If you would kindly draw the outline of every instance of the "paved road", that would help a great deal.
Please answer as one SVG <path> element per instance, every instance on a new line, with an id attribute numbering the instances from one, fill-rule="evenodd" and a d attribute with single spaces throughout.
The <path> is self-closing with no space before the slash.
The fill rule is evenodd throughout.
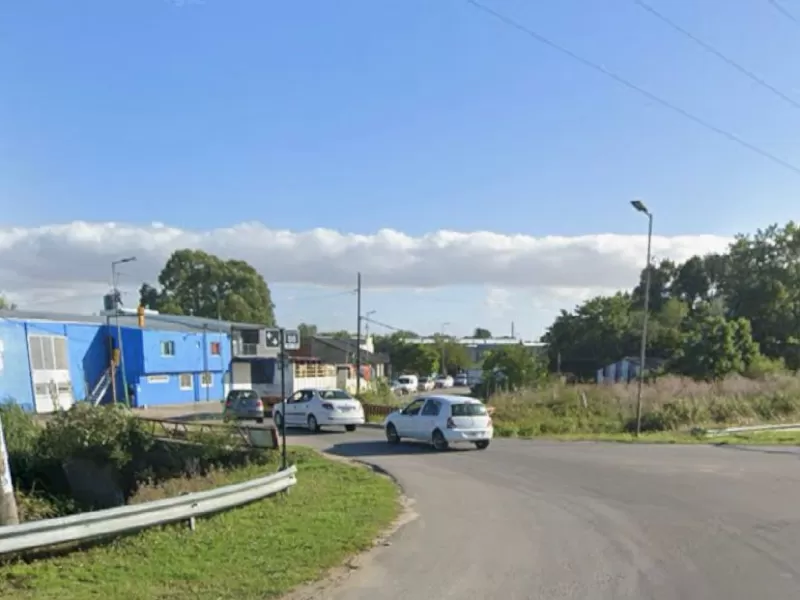
<path id="1" fill-rule="evenodd" d="M 381 432 L 364 430 L 353 434 L 294 435 L 292 439 L 331 452 L 368 461 L 393 472 L 415 502 L 419 517 L 394 535 L 391 546 L 377 549 L 372 560 L 338 587 L 320 596 L 332 600 L 388 600 L 418 598 L 473 600 L 499 599 L 730 600 L 786 600 L 800 597 L 800 448 L 775 448 L 602 444 L 495 440 L 487 451 L 465 450 L 439 454 L 413 443 L 391 448 L 380 439 Z"/>

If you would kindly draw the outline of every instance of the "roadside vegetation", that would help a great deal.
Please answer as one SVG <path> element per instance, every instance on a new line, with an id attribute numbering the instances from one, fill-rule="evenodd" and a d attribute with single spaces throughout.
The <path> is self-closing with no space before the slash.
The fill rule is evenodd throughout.
<path id="1" fill-rule="evenodd" d="M 398 491 L 394 483 L 366 468 L 329 460 L 308 449 L 292 448 L 289 459 L 299 467 L 298 484 L 289 493 L 199 520 L 195 532 L 181 524 L 152 530 L 69 555 L 27 563 L 19 562 L 0 567 L 0 596 L 5 600 L 80 600 L 103 597 L 135 600 L 256 599 L 279 597 L 298 585 L 317 579 L 353 555 L 369 547 L 379 533 L 395 519 L 399 511 Z M 135 502 L 197 489 L 198 484 L 211 486 L 224 485 L 252 478 L 278 466 L 278 453 L 271 453 L 264 464 L 251 464 L 226 471 L 212 470 L 200 478 L 166 480 L 158 485 L 142 485 L 130 499 Z"/>

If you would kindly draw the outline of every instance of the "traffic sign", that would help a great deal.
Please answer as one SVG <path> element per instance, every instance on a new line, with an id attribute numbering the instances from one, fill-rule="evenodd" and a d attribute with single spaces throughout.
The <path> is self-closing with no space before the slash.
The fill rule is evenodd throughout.
<path id="1" fill-rule="evenodd" d="M 287 350 L 296 350 L 300 348 L 301 344 L 300 335 L 298 330 L 284 330 L 284 348 Z"/>

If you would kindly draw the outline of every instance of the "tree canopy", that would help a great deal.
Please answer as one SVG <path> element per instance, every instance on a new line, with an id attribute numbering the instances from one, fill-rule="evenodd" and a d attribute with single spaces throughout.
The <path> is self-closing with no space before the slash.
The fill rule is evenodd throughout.
<path id="1" fill-rule="evenodd" d="M 480 327 L 476 327 L 472 337 L 480 339 L 488 339 L 492 338 L 492 333 L 487 329 Z"/>
<path id="2" fill-rule="evenodd" d="M 246 262 L 238 260 L 226 260 L 199 250 L 182 249 L 174 252 L 167 261 L 158 278 L 160 289 L 145 283 L 140 287 L 140 301 L 143 306 L 168 314 L 196 316 L 275 326 L 274 306 L 268 285 L 260 274 Z"/>
<path id="3" fill-rule="evenodd" d="M 17 306 L 13 303 L 8 300 L 4 295 L 0 294 L 0 310 L 16 310 Z"/>
<path id="4" fill-rule="evenodd" d="M 665 259 L 651 266 L 650 313 L 647 349 L 648 356 L 665 359 L 665 370 L 702 379 L 716 379 L 731 373 L 746 373 L 754 369 L 775 368 L 784 365 L 794 370 L 800 368 L 800 229 L 793 221 L 782 227 L 773 225 L 752 235 L 738 235 L 727 252 L 693 257 L 679 264 Z M 638 283 L 632 290 L 611 296 L 593 298 L 570 311 L 562 311 L 541 340 L 547 343 L 551 369 L 560 364 L 562 370 L 582 378 L 592 378 L 597 369 L 628 356 L 638 356 L 643 317 L 644 293 L 647 271 L 643 270 Z"/>

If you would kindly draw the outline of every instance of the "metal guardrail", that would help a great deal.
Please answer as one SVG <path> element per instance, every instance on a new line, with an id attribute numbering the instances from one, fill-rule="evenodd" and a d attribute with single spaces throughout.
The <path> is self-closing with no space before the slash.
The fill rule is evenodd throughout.
<path id="1" fill-rule="evenodd" d="M 281 492 L 296 484 L 296 467 L 292 466 L 284 471 L 241 483 L 166 499 L 64 517 L 40 520 L 22 524 L 0 527 L 0 555 L 32 550 L 70 543 L 81 542 L 186 520 L 231 508 Z"/>
<path id="2" fill-rule="evenodd" d="M 738 433 L 760 432 L 763 431 L 800 430 L 800 423 L 794 423 L 792 424 L 764 425 L 731 427 L 723 429 L 707 430 L 705 435 L 712 436 L 717 436 Z"/>

